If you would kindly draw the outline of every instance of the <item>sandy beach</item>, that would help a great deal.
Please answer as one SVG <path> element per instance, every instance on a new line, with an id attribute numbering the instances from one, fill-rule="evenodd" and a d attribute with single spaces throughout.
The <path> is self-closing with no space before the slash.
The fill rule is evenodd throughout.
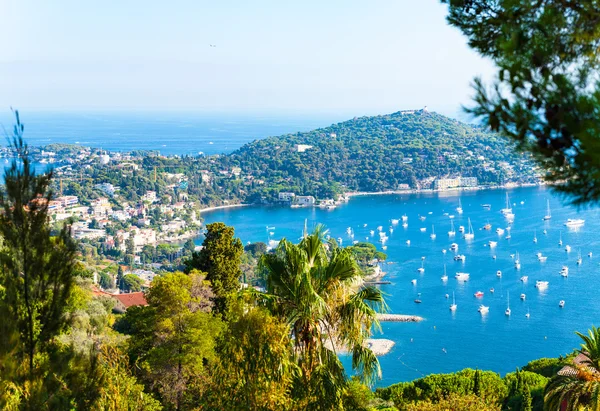
<path id="1" fill-rule="evenodd" d="M 367 339 L 365 342 L 365 347 L 370 348 L 376 356 L 382 356 L 387 354 L 391 351 L 395 344 L 395 342 L 391 340 L 387 339 Z M 342 347 L 336 346 L 335 349 L 336 353 L 340 354 L 344 354 L 349 353 L 347 347 Z M 326 341 L 325 345 L 327 348 L 332 349 L 332 345 L 330 341 Z"/>
<path id="2" fill-rule="evenodd" d="M 200 214 L 206 212 L 224 209 L 235 208 L 244 207 L 249 205 L 247 204 L 232 204 L 234 205 L 229 205 L 217 206 L 201 209 L 199 211 Z"/>

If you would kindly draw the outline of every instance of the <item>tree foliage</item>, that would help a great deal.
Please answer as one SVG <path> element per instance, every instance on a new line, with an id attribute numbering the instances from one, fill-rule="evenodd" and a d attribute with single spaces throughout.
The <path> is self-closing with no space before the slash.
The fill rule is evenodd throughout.
<path id="1" fill-rule="evenodd" d="M 546 177 L 559 191 L 572 195 L 573 203 L 597 202 L 600 198 L 600 135 L 598 112 L 600 105 L 600 85 L 597 74 L 600 62 L 600 3 L 596 0 L 589 1 L 467 0 L 441 0 L 449 5 L 448 23 L 458 28 L 467 36 L 470 46 L 484 56 L 490 58 L 497 67 L 497 75 L 492 88 L 488 89 L 479 78 L 475 80 L 475 106 L 467 110 L 480 118 L 493 130 L 498 131 L 516 141 L 521 149 L 529 151 L 547 173 Z"/>
<path id="2" fill-rule="evenodd" d="M 234 231 L 233 227 L 228 226 L 221 222 L 211 224 L 207 225 L 205 238 L 201 250 L 192 254 L 192 258 L 186 262 L 186 272 L 195 269 L 207 273 L 206 279 L 210 282 L 215 295 L 214 302 L 214 306 L 215 312 L 222 313 L 226 311 L 228 298 L 230 298 L 232 294 L 240 289 L 240 278 L 242 275 L 240 268 L 240 259 L 244 252 L 242 243 L 239 239 L 234 237 Z"/>
<path id="3" fill-rule="evenodd" d="M 269 309 L 288 324 L 294 344 L 294 353 L 301 373 L 294 386 L 294 396 L 308 409 L 340 409 L 342 405 L 342 396 L 346 383 L 345 372 L 335 350 L 339 348 L 347 348 L 352 356 L 352 366 L 367 382 L 373 382 L 380 374 L 379 362 L 371 350 L 365 346 L 365 341 L 371 333 L 372 327 L 378 325 L 375 313 L 385 305 L 381 292 L 377 288 L 361 286 L 360 271 L 352 254 L 348 249 L 337 248 L 334 243 L 326 244 L 324 240 L 325 230 L 318 226 L 313 233 L 304 237 L 298 245 L 283 239 L 273 254 L 262 255 L 261 264 L 266 274 L 266 293 L 258 296 Z"/>

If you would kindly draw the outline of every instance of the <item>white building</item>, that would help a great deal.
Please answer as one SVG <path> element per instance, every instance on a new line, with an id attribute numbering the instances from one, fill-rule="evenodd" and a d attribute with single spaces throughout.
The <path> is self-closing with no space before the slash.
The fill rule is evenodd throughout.
<path id="1" fill-rule="evenodd" d="M 291 202 L 293 201 L 295 197 L 295 193 L 289 192 L 280 192 L 278 195 L 278 197 L 279 201 L 286 202 Z"/>
<path id="2" fill-rule="evenodd" d="M 297 152 L 301 153 L 306 151 L 314 147 L 311 145 L 299 144 L 295 146 Z"/>
<path id="3" fill-rule="evenodd" d="M 93 187 L 102 191 L 106 194 L 112 197 L 115 193 L 116 189 L 111 183 L 100 183 L 102 184 L 97 184 Z"/>
<path id="4" fill-rule="evenodd" d="M 297 196 L 296 199 L 296 204 L 297 204 L 304 207 L 310 206 L 314 206 L 316 202 L 315 198 L 312 196 Z"/>

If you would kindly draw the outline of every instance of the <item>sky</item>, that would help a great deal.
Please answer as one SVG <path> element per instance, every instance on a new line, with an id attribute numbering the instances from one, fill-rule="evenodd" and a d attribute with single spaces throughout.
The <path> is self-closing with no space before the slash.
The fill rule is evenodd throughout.
<path id="1" fill-rule="evenodd" d="M 437 0 L 306 0 L 297 2 L 268 0 L 168 0 L 114 0 L 92 1 L 70 0 L 0 0 L 0 110 L 16 107 L 22 110 L 81 111 L 107 110 L 111 111 L 146 110 L 258 113 L 342 113 L 349 116 L 379 114 L 426 106 L 431 110 L 459 118 L 461 105 L 468 105 L 472 94 L 470 84 L 474 76 L 492 77 L 493 66 L 468 48 L 464 37 L 445 22 L 446 7 Z"/>

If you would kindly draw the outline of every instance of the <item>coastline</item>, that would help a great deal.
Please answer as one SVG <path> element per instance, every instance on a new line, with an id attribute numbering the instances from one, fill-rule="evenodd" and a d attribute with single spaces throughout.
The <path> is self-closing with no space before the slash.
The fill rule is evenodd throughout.
<path id="1" fill-rule="evenodd" d="M 516 184 L 511 183 L 497 186 L 460 187 L 444 189 L 417 189 L 395 190 L 389 190 L 374 192 L 347 192 L 343 194 L 348 197 L 362 196 L 383 195 L 393 195 L 431 193 L 442 193 L 470 191 L 492 190 L 505 189 L 511 189 L 525 187 L 538 187 L 545 186 L 548 184 L 538 183 L 530 183 Z"/>

